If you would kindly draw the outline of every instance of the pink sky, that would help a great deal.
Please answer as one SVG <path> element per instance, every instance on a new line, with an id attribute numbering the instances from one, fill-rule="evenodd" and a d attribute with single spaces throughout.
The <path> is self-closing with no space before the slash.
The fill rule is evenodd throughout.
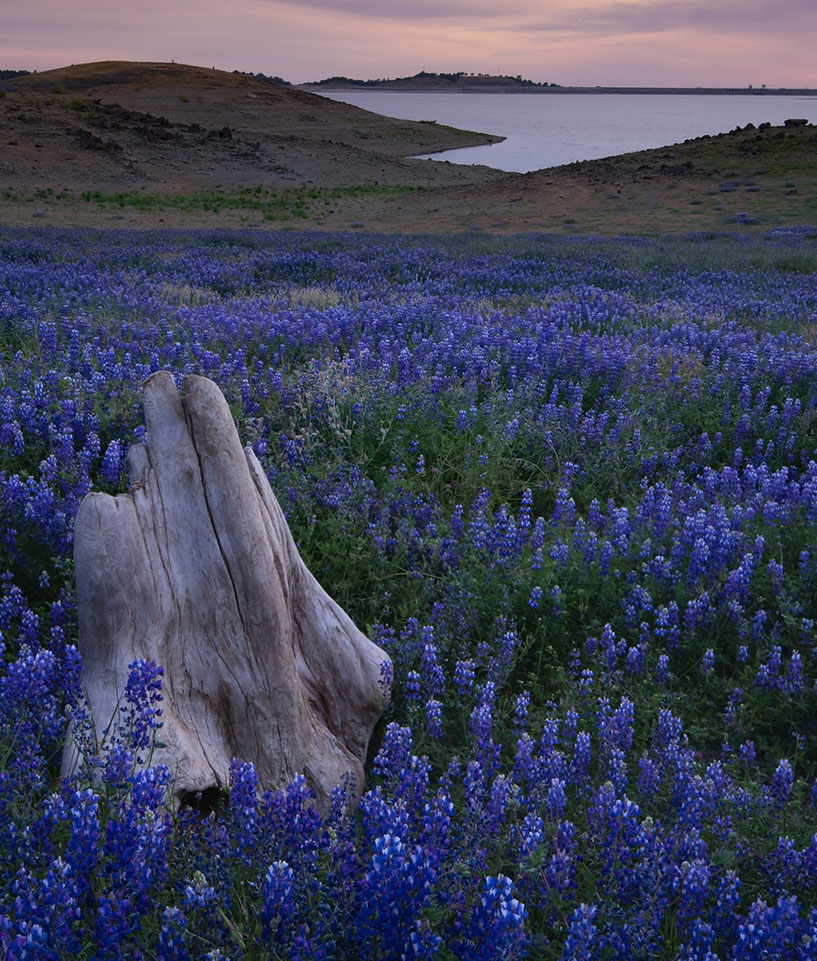
<path id="1" fill-rule="evenodd" d="M 0 0 L 0 68 L 43 70 L 75 63 L 112 59 L 180 62 L 278 75 L 295 83 L 341 75 L 366 79 L 411 75 L 420 70 L 520 74 L 535 81 L 585 85 L 776 86 L 817 87 L 817 0 L 577 0 L 423 0 L 298 0 L 290 3 L 268 0 L 71 0 Z"/>

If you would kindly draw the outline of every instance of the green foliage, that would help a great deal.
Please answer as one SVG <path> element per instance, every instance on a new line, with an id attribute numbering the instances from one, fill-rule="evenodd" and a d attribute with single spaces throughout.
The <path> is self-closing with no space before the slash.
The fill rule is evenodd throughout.
<path id="1" fill-rule="evenodd" d="M 423 188 L 382 186 L 377 184 L 363 184 L 346 187 L 329 188 L 307 187 L 273 189 L 260 186 L 246 187 L 231 191 L 219 189 L 175 195 L 159 194 L 136 190 L 110 193 L 88 190 L 81 194 L 82 200 L 104 208 L 131 209 L 148 212 L 178 211 L 219 213 L 224 210 L 243 211 L 260 217 L 266 221 L 285 221 L 295 219 L 306 219 L 319 205 L 334 200 L 372 195 L 397 197 Z"/>

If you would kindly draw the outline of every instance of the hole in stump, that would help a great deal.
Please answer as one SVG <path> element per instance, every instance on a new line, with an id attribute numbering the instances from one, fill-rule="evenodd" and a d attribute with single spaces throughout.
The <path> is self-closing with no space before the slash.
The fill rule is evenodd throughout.
<path id="1" fill-rule="evenodd" d="M 179 801 L 180 808 L 188 807 L 204 816 L 214 813 L 218 813 L 223 809 L 224 803 L 223 792 L 217 787 L 213 786 L 200 791 L 190 791 L 182 794 Z"/>

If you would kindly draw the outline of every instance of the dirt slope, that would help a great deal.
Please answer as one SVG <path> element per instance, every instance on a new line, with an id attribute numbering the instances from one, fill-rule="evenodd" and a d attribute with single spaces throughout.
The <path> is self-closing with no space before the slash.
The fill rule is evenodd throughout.
<path id="1" fill-rule="evenodd" d="M 428 185 L 485 180 L 498 176 L 492 172 L 406 159 L 413 155 L 503 139 L 432 124 L 386 118 L 352 106 L 243 75 L 180 64 L 107 62 L 68 67 L 0 82 L 0 188 L 130 189 L 146 185 L 175 189 L 238 185 L 285 185 L 311 183 L 328 186 L 375 181 L 390 184 Z"/>

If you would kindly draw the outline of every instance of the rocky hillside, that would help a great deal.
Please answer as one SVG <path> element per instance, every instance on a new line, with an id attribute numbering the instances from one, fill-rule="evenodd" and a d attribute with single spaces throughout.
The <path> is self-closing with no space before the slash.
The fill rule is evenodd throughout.
<path id="1" fill-rule="evenodd" d="M 485 171 L 406 159 L 414 155 L 495 141 L 503 138 L 451 129 L 438 124 L 388 119 L 353 106 L 244 75 L 182 64 L 111 62 L 78 65 L 0 81 L 0 186 L 20 190 L 30 188 L 125 190 L 145 185 L 154 187 L 197 188 L 217 186 L 311 184 L 334 186 L 372 182 L 396 185 L 433 185 L 483 181 L 497 175 Z"/>

